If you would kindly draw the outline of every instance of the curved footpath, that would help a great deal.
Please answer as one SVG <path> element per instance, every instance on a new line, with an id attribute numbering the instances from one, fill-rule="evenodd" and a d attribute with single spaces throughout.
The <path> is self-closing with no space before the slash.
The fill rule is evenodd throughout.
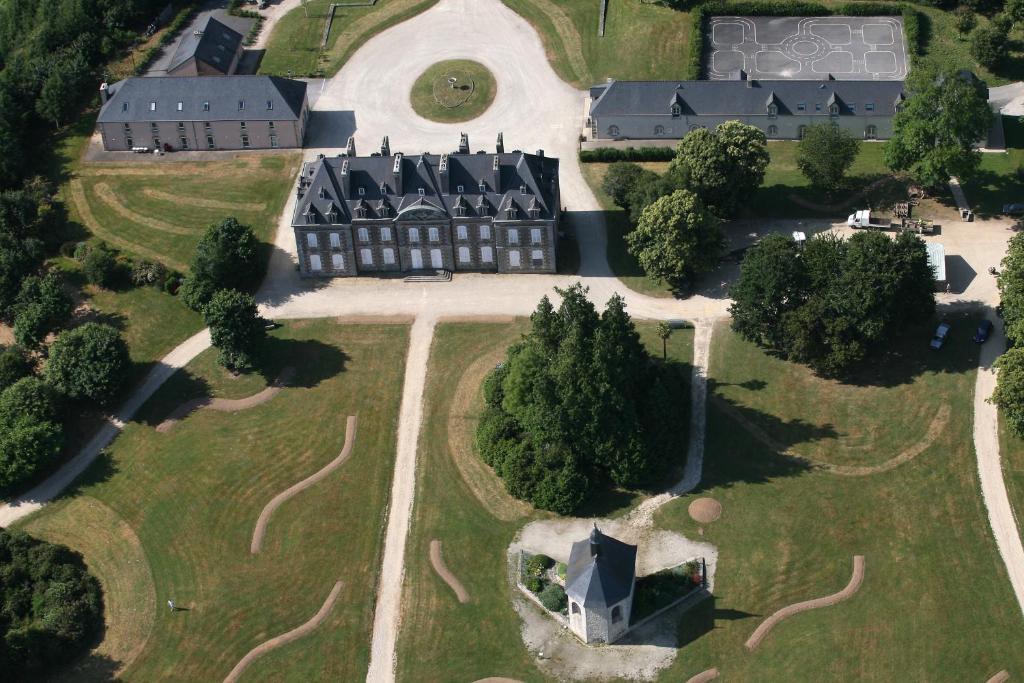
<path id="1" fill-rule="evenodd" d="M 997 407 L 988 401 L 995 387 L 997 371 L 992 366 L 1004 348 L 1006 341 L 1001 322 L 993 317 L 993 311 L 988 311 L 989 316 L 994 322 L 993 332 L 988 342 L 981 347 L 974 399 L 974 443 L 982 492 L 996 544 L 1004 563 L 1019 606 L 1024 614 L 1024 549 L 1014 513 L 1006 489 L 1001 465 Z"/>

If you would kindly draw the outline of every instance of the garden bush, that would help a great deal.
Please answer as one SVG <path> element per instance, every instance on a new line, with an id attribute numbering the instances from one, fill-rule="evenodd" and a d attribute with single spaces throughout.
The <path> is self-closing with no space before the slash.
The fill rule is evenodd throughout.
<path id="1" fill-rule="evenodd" d="M 6 680 L 12 681 L 42 678 L 39 673 L 80 656 L 100 633 L 103 625 L 103 609 L 102 592 L 98 582 L 88 571 L 80 555 L 61 545 L 47 543 L 23 533 L 0 529 L 0 603 L 4 606 L 0 622 L 0 671 L 4 672 Z"/>
<path id="2" fill-rule="evenodd" d="M 60 392 L 73 399 L 92 401 L 104 406 L 111 403 L 128 377 L 131 365 L 127 346 L 116 329 L 108 325 L 91 322 L 59 334 L 50 350 L 50 357 L 44 372 L 47 381 Z"/>
<path id="3" fill-rule="evenodd" d="M 526 588 L 536 595 L 543 590 L 545 582 L 541 578 L 534 576 L 527 576 L 523 582 Z"/>
<path id="4" fill-rule="evenodd" d="M 541 577 L 545 570 L 553 566 L 554 562 L 549 556 L 542 554 L 539 554 L 530 556 L 526 563 L 526 571 L 529 576 Z"/>
<path id="5" fill-rule="evenodd" d="M 584 163 L 600 162 L 604 163 L 620 161 L 671 161 L 675 155 L 675 147 L 654 147 L 646 146 L 641 148 L 629 147 L 622 149 L 605 147 L 592 150 L 581 150 L 579 154 L 580 161 Z"/>
<path id="6" fill-rule="evenodd" d="M 167 269 L 162 263 L 155 261 L 139 260 L 133 262 L 131 269 L 130 276 L 131 281 L 134 286 L 162 286 L 167 278 Z"/>
<path id="7" fill-rule="evenodd" d="M 87 281 L 103 288 L 110 288 L 115 284 L 119 270 L 116 253 L 107 247 L 104 243 L 100 242 L 90 248 L 82 260 L 82 267 Z"/>
<path id="8" fill-rule="evenodd" d="M 564 589 L 558 584 L 550 583 L 539 593 L 538 597 L 543 606 L 550 611 L 555 612 L 561 612 L 567 608 L 567 597 Z"/>
<path id="9" fill-rule="evenodd" d="M 0 392 L 12 385 L 20 379 L 32 375 L 32 367 L 24 351 L 19 346 L 12 346 L 0 350 Z"/>

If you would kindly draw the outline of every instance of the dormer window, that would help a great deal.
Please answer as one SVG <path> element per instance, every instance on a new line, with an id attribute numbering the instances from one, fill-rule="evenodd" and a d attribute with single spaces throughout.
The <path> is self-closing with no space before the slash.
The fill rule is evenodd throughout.
<path id="1" fill-rule="evenodd" d="M 203 104 L 203 111 L 208 112 L 210 111 L 210 102 L 208 101 L 204 101 Z"/>
<path id="2" fill-rule="evenodd" d="M 681 116 L 681 106 L 678 104 L 673 104 L 671 107 L 671 116 L 674 118 Z"/>
<path id="3" fill-rule="evenodd" d="M 156 109 L 156 101 L 151 101 L 150 104 L 150 111 L 155 111 Z"/>
<path id="4" fill-rule="evenodd" d="M 838 115 L 839 113 L 839 105 L 834 103 L 829 106 L 829 113 L 832 115 Z"/>
<path id="5" fill-rule="evenodd" d="M 327 196 L 326 188 L 322 186 L 321 186 L 318 191 L 318 195 L 320 199 L 325 199 Z"/>
<path id="6" fill-rule="evenodd" d="M 273 110 L 273 101 L 271 100 L 267 100 L 266 103 L 267 107 L 266 105 L 267 110 Z"/>
<path id="7" fill-rule="evenodd" d="M 327 214 L 327 219 L 329 223 L 338 223 L 338 213 L 333 205 L 330 210 Z"/>
<path id="8" fill-rule="evenodd" d="M 462 185 L 458 185 L 457 188 L 457 192 L 460 194 L 464 193 L 464 186 Z"/>
<path id="9" fill-rule="evenodd" d="M 238 103 L 238 109 L 239 111 L 243 111 L 245 107 L 245 105 L 244 100 L 239 100 Z"/>
<path id="10" fill-rule="evenodd" d="M 307 224 L 317 224 L 316 214 L 314 210 L 310 207 L 305 214 L 305 219 Z"/>
<path id="11" fill-rule="evenodd" d="M 183 111 L 183 103 L 182 101 L 178 101 L 177 104 L 177 111 Z"/>
<path id="12" fill-rule="evenodd" d="M 418 195 L 422 197 L 425 196 L 425 189 L 423 188 L 418 188 Z"/>
<path id="13" fill-rule="evenodd" d="M 481 181 L 479 184 L 479 190 L 481 193 L 486 192 L 487 188 L 487 187 L 485 182 Z"/>
<path id="14" fill-rule="evenodd" d="M 357 192 L 359 196 L 364 196 L 365 194 L 365 187 L 361 186 L 357 188 Z"/>
<path id="15" fill-rule="evenodd" d="M 356 209 L 356 213 L 358 218 L 366 218 L 367 210 L 365 206 L 358 206 Z"/>
<path id="16" fill-rule="evenodd" d="M 767 106 L 767 112 L 769 117 L 774 117 L 778 115 L 778 106 L 773 103 Z"/>
<path id="17" fill-rule="evenodd" d="M 466 214 L 466 209 L 464 206 L 460 205 L 456 207 L 455 206 L 455 210 L 456 216 L 460 217 L 464 217 Z"/>
<path id="18" fill-rule="evenodd" d="M 127 102 L 123 102 L 122 105 L 122 112 L 126 112 L 128 111 L 129 103 Z"/>

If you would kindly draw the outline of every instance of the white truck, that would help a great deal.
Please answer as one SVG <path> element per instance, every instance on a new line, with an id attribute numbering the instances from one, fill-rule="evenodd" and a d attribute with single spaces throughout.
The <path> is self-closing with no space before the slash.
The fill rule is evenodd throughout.
<path id="1" fill-rule="evenodd" d="M 890 220 L 872 216 L 870 208 L 865 210 L 859 210 L 849 216 L 847 221 L 847 225 L 853 228 L 878 229 L 889 230 L 893 226 Z"/>

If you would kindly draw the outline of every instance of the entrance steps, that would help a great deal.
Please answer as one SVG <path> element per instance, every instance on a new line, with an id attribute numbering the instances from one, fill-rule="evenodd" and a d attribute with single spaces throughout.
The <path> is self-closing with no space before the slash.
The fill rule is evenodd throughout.
<path id="1" fill-rule="evenodd" d="M 413 274 L 405 277 L 402 281 L 409 283 L 444 282 L 450 282 L 452 279 L 452 272 L 446 269 L 440 269 L 431 274 L 422 272 L 417 274 Z"/>

